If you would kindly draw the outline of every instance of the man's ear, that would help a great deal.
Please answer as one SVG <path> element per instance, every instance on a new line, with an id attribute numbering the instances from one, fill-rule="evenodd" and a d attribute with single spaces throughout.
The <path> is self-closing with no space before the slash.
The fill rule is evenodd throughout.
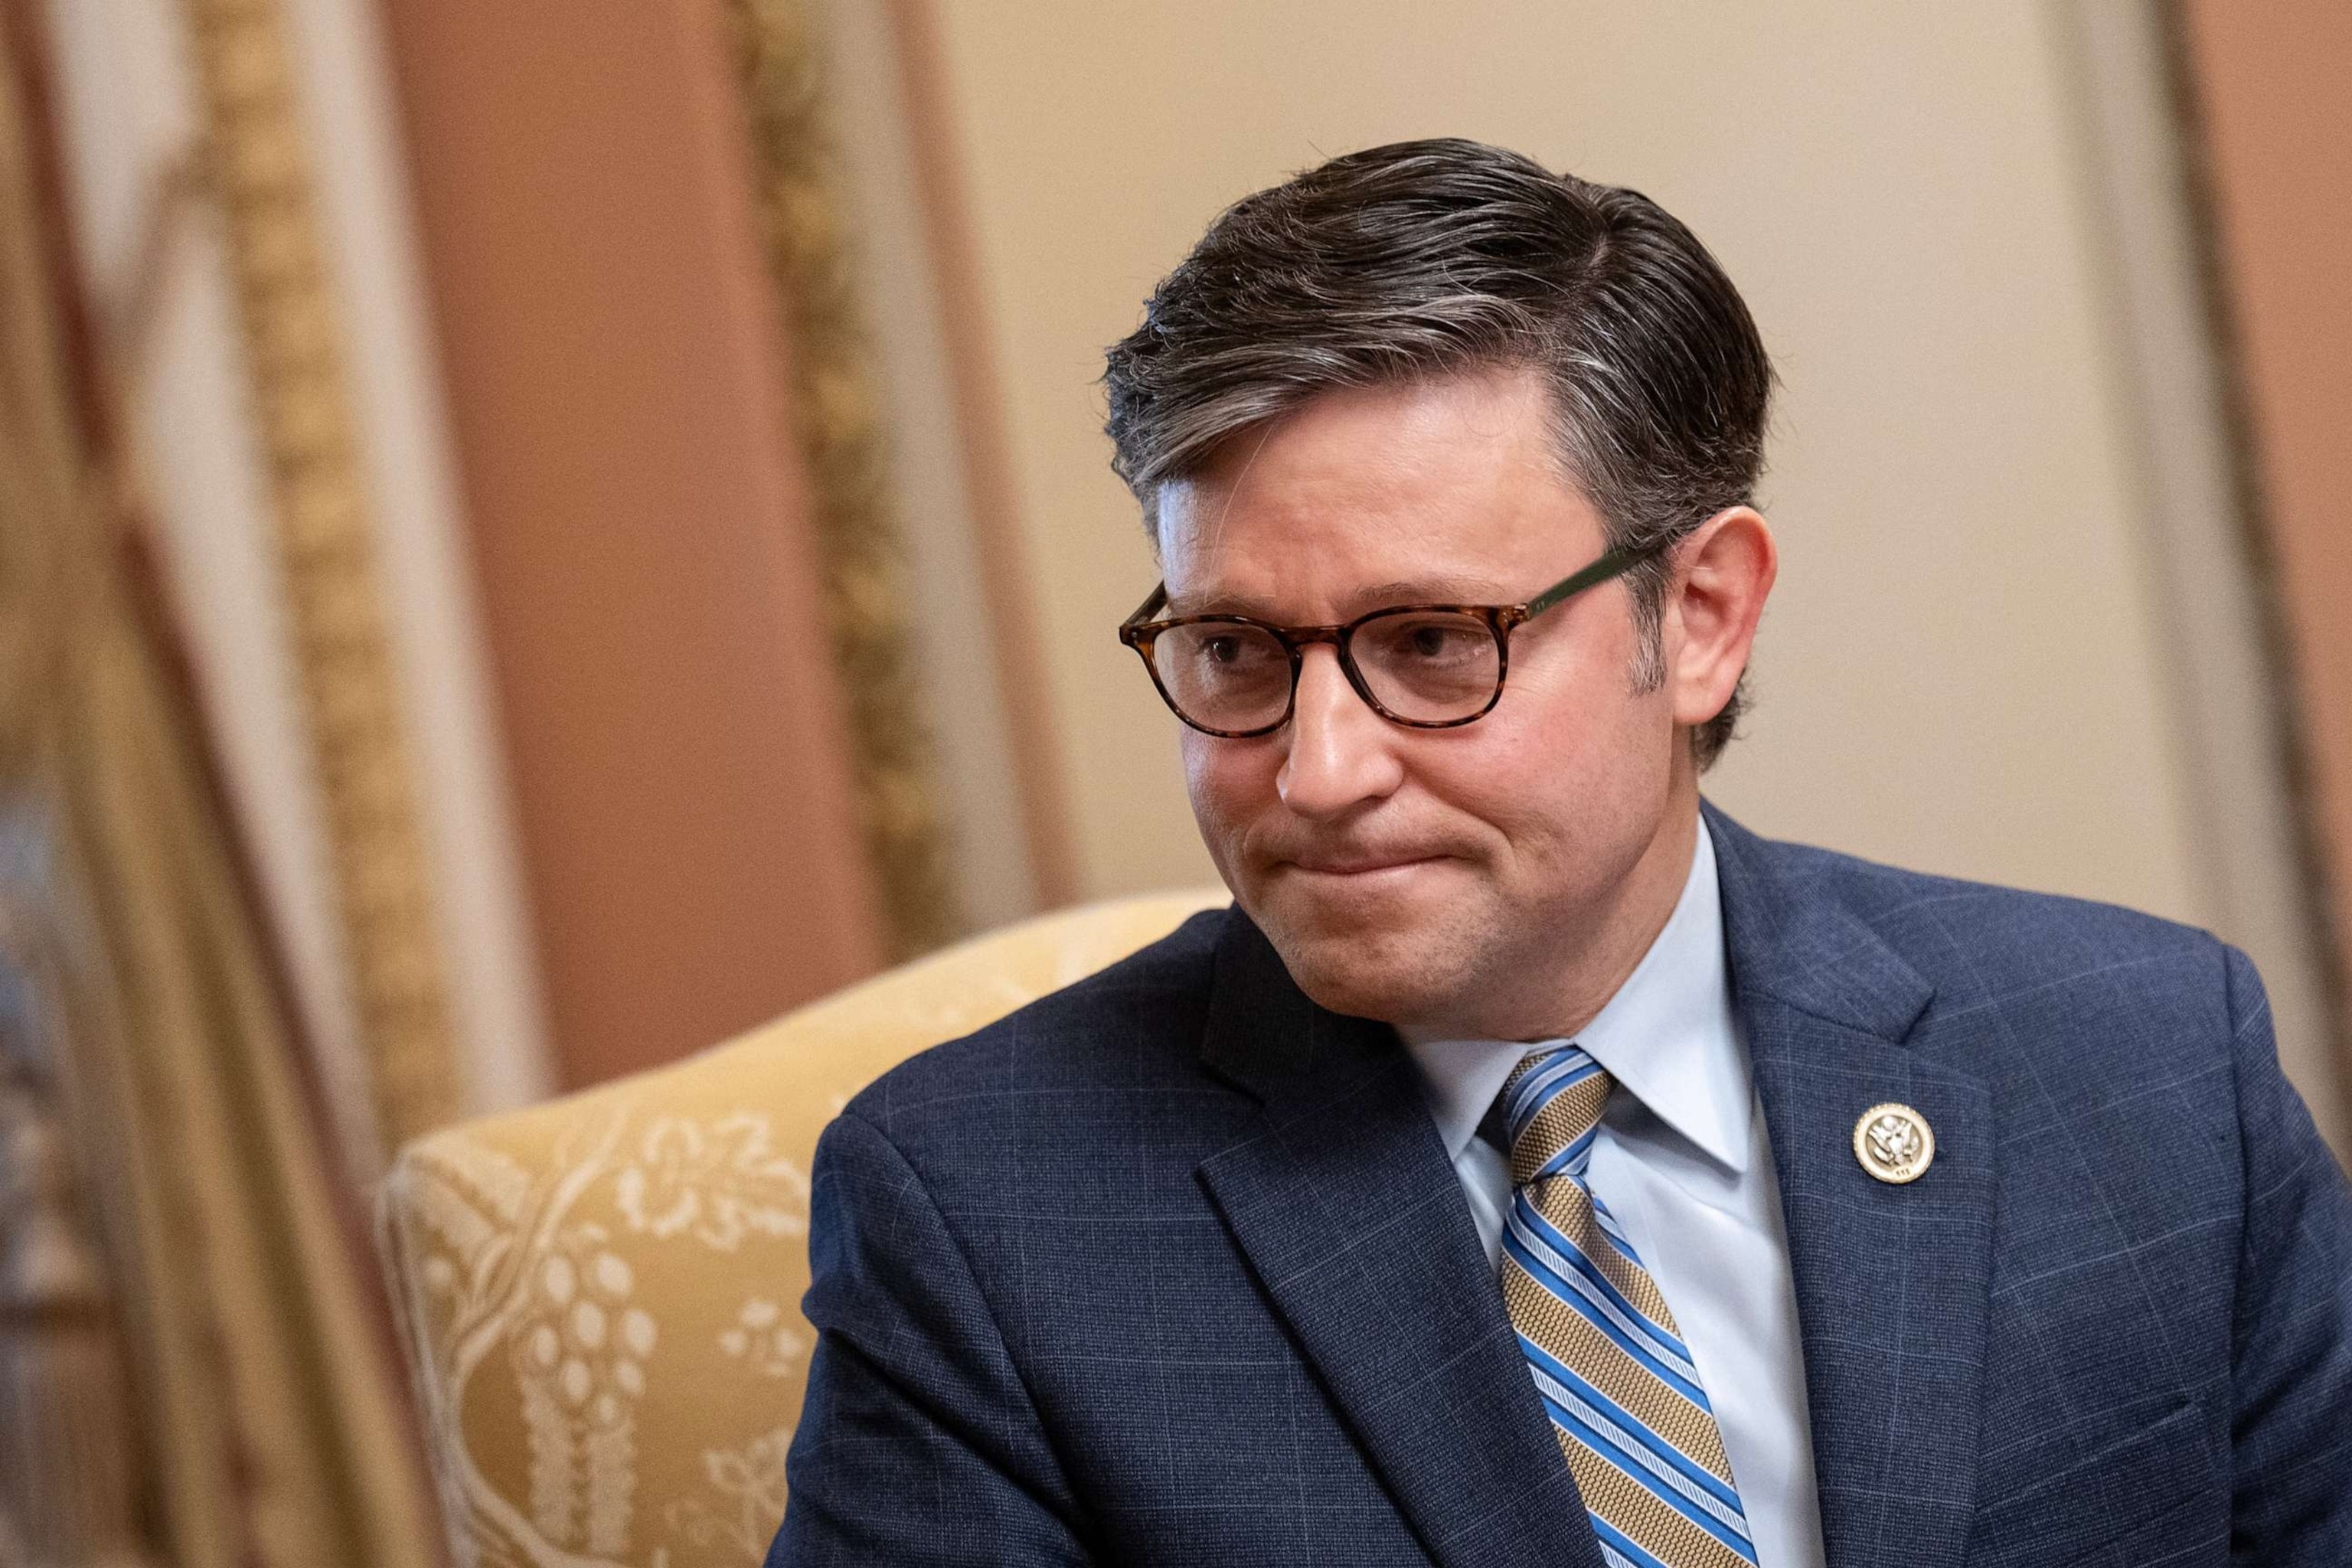
<path id="1" fill-rule="evenodd" d="M 1714 515 L 1675 550 L 1676 572 L 1665 602 L 1663 628 L 1666 683 L 1676 724 L 1696 727 L 1715 717 L 1730 699 L 1748 663 L 1759 621 L 1777 575 L 1777 547 L 1766 520 L 1751 507 L 1738 505 Z"/>

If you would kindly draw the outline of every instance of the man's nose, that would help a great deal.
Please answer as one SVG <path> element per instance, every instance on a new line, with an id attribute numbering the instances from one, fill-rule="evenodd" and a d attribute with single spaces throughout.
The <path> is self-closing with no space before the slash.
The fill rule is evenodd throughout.
<path id="1" fill-rule="evenodd" d="M 1395 728 L 1370 708 L 1349 682 L 1332 647 L 1316 644 L 1304 651 L 1291 721 L 1285 731 L 1288 749 L 1276 783 L 1280 798 L 1296 813 L 1311 818 L 1328 818 L 1392 792 L 1402 781 L 1402 769 L 1394 752 Z"/>

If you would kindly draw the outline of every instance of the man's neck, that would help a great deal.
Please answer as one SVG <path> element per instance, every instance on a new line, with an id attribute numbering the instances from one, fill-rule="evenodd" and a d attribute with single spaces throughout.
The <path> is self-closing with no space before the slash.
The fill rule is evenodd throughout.
<path id="1" fill-rule="evenodd" d="M 1517 1038 L 1570 1038 L 1593 1019 L 1634 973 L 1671 918 L 1687 882 L 1700 827 L 1695 797 L 1687 807 L 1671 808 L 1632 873 L 1620 885 L 1620 896 L 1580 963 L 1562 980 L 1554 1007 L 1544 1019 L 1528 1021 L 1534 1032 L 1516 1034 Z"/>

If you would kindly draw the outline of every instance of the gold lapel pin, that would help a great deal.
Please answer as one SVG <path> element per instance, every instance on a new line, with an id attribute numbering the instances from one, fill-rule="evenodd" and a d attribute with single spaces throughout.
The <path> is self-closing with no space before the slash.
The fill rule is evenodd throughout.
<path id="1" fill-rule="evenodd" d="M 1894 1101 L 1874 1106 L 1863 1113 L 1855 1125 L 1853 1141 L 1855 1156 L 1864 1171 L 1876 1180 L 1894 1184 L 1907 1184 L 1925 1173 L 1934 1159 L 1935 1146 L 1933 1132 L 1924 1117 L 1911 1107 Z"/>

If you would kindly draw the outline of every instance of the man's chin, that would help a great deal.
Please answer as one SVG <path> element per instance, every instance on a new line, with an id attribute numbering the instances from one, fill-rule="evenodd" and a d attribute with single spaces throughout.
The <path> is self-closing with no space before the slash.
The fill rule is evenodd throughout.
<path id="1" fill-rule="evenodd" d="M 1423 922 L 1385 925 L 1314 918 L 1311 912 L 1286 910 L 1278 906 L 1255 917 L 1282 959 L 1294 982 L 1317 1004 L 1335 1013 L 1387 1021 L 1408 1021 L 1443 1009 L 1461 986 L 1460 960 L 1451 944 Z"/>

